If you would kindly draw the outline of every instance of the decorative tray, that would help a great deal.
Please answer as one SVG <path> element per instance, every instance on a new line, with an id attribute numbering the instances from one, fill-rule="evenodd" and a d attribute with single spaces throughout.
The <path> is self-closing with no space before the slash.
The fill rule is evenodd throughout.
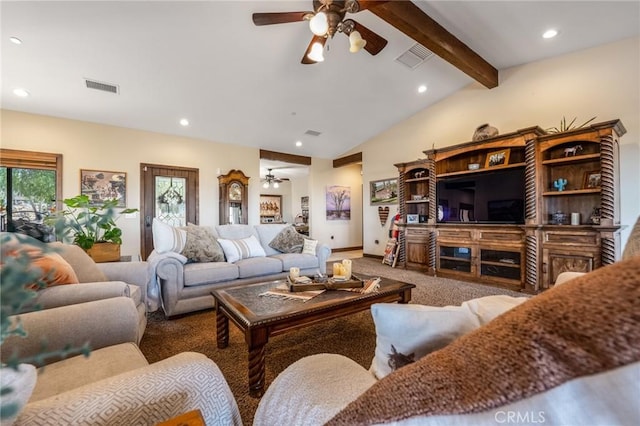
<path id="1" fill-rule="evenodd" d="M 295 282 L 287 275 L 287 283 L 291 292 L 298 292 L 314 290 L 328 290 L 350 288 L 362 288 L 364 285 L 364 281 L 354 275 L 353 274 L 349 280 L 330 277 L 299 277 Z"/>

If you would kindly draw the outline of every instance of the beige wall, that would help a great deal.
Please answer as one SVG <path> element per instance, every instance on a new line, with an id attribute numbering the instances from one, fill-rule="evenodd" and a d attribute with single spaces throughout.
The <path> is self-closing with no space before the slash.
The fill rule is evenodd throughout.
<path id="1" fill-rule="evenodd" d="M 310 195 L 311 235 L 335 248 L 364 245 L 365 253 L 381 255 L 388 235 L 389 219 L 384 226 L 380 225 L 376 206 L 369 206 L 369 181 L 398 176 L 393 164 L 425 157 L 421 151 L 469 141 L 478 124 L 490 123 L 504 133 L 535 125 L 545 128 L 557 126 L 563 116 L 584 120 L 597 115 L 597 122 L 620 118 L 628 132 L 621 140 L 621 172 L 622 224 L 631 226 L 640 212 L 640 137 L 640 39 L 632 38 L 604 46 L 501 71 L 499 87 L 492 90 L 473 84 L 384 132 L 349 152 L 363 151 L 362 176 L 359 165 L 333 169 L 331 160 L 314 158 L 305 189 L 297 186 L 290 194 L 291 215 L 296 215 L 300 196 Z M 140 162 L 199 168 L 200 172 L 200 223 L 204 225 L 218 224 L 218 201 L 217 170 L 242 169 L 250 178 L 249 223 L 259 223 L 259 194 L 264 190 L 259 183 L 259 153 L 257 149 L 76 121 L 2 110 L 0 146 L 7 148 L 62 153 L 64 163 L 63 198 L 79 194 L 79 169 L 90 169 L 127 172 L 127 202 L 129 207 L 139 207 L 140 186 L 139 167 Z M 327 221 L 325 217 L 325 188 L 330 185 L 351 186 L 352 208 L 351 221 Z M 137 253 L 139 249 L 139 219 L 121 219 L 120 224 L 124 232 L 123 254 Z M 397 210 L 397 206 L 390 206 L 390 219 Z M 629 227 L 622 232 L 624 242 L 629 234 Z"/>
<path id="2" fill-rule="evenodd" d="M 640 98 L 640 38 L 634 38 L 501 71 L 499 87 L 489 90 L 477 84 L 473 84 L 380 134 L 349 152 L 363 151 L 363 165 L 364 199 L 369 200 L 368 181 L 397 176 L 397 170 L 392 164 L 424 158 L 423 150 L 442 147 L 470 141 L 475 128 L 482 123 L 489 123 L 505 133 L 536 125 L 545 128 L 557 126 L 564 115 L 569 120 L 576 116 L 579 123 L 597 115 L 596 122 L 620 118 L 628 132 L 621 140 L 621 223 L 628 226 L 622 233 L 622 243 L 626 241 L 631 227 L 640 213 Z M 381 228 L 376 208 L 364 202 L 364 253 L 382 255 L 389 225 Z M 397 210 L 397 206 L 392 206 L 390 216 Z"/>

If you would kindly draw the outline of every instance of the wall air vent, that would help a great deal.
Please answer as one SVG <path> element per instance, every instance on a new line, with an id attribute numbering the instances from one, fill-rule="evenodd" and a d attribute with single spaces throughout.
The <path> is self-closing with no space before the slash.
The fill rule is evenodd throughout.
<path id="1" fill-rule="evenodd" d="M 316 131 L 312 130 L 308 130 L 304 133 L 307 135 L 313 136 L 317 136 L 321 135 L 321 132 Z"/>
<path id="2" fill-rule="evenodd" d="M 114 84 L 102 82 L 97 81 L 85 78 L 86 88 L 94 89 L 112 93 L 119 94 L 119 86 Z"/>
<path id="3" fill-rule="evenodd" d="M 434 55 L 433 53 L 419 43 L 417 43 L 394 60 L 406 66 L 411 69 L 414 69 Z"/>

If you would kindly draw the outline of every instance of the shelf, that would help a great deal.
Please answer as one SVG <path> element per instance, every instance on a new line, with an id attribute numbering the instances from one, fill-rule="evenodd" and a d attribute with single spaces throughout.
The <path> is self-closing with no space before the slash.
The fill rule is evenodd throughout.
<path id="1" fill-rule="evenodd" d="M 597 194 L 601 192 L 601 188 L 588 188 L 586 189 L 571 190 L 557 191 L 549 191 L 541 193 L 544 196 L 553 196 L 574 195 Z"/>
<path id="2" fill-rule="evenodd" d="M 414 204 L 429 203 L 429 199 L 425 199 L 427 200 L 408 200 L 404 202 L 407 204 Z"/>
<path id="3" fill-rule="evenodd" d="M 521 265 L 517 263 L 511 264 L 511 263 L 492 261 L 481 261 L 481 264 L 485 264 L 489 265 L 507 267 L 512 268 L 516 268 L 520 269 Z"/>
<path id="4" fill-rule="evenodd" d="M 442 173 L 435 176 L 438 178 L 462 175 L 468 175 L 472 174 L 488 172 L 492 171 L 508 169 L 522 167 L 526 166 L 524 162 L 520 163 L 517 163 L 500 166 L 495 166 L 487 168 L 483 168 L 476 170 L 465 170 L 454 172 Z"/>
<path id="5" fill-rule="evenodd" d="M 405 183 L 414 182 L 422 182 L 429 181 L 430 178 L 428 177 L 424 177 L 422 178 L 415 178 L 405 179 Z"/>
<path id="6" fill-rule="evenodd" d="M 563 157 L 554 159 L 544 160 L 542 162 L 543 165 L 559 165 L 571 163 L 584 162 L 592 160 L 600 160 L 600 156 L 599 152 L 594 154 L 589 154 L 567 157 Z"/>
<path id="7" fill-rule="evenodd" d="M 471 259 L 455 257 L 447 256 L 440 255 L 440 259 L 445 260 L 462 262 L 467 263 L 471 263 Z"/>

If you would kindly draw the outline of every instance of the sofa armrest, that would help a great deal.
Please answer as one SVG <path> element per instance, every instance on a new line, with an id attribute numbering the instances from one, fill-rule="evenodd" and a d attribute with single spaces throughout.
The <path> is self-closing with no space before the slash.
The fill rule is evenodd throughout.
<path id="1" fill-rule="evenodd" d="M 335 354 L 318 354 L 303 358 L 295 362 L 280 373 L 269 387 L 260 402 L 253 421 L 254 426 L 269 425 L 294 424 L 317 425 L 325 423 L 375 383 L 376 379 L 371 373 L 354 361 L 344 356 Z"/>
<path id="2" fill-rule="evenodd" d="M 316 255 L 318 259 L 320 273 L 326 274 L 326 265 L 329 258 L 331 254 L 331 248 L 327 245 L 322 243 L 318 243 L 316 247 Z"/>
<path id="3" fill-rule="evenodd" d="M 38 419 L 47 419 L 48 424 L 77 424 L 110 425 L 156 424 L 195 409 L 200 409 L 207 425 L 241 425 L 242 423 L 236 402 L 223 375 L 215 363 L 200 353 L 185 352 L 150 365 L 102 380 L 44 399 L 27 404 L 16 421 L 15 425 L 25 425 L 36 424 Z"/>
<path id="4" fill-rule="evenodd" d="M 72 284 L 48 287 L 37 291 L 35 298 L 30 301 L 25 307 L 25 312 L 44 309 L 48 309 L 105 299 L 117 297 L 130 297 L 130 290 L 126 283 L 115 281 L 99 282 Z"/>
<path id="5" fill-rule="evenodd" d="M 149 282 L 149 269 L 147 263 L 143 261 L 141 262 L 118 262 L 96 263 L 97 267 L 106 275 L 109 281 L 122 281 L 128 284 L 132 284 L 140 287 L 144 294 L 145 293 Z"/>
<path id="6" fill-rule="evenodd" d="M 27 333 L 27 337 L 10 336 L 2 344 L 1 358 L 4 363 L 14 354 L 18 355 L 21 359 L 34 356 L 43 351 L 43 346 L 46 352 L 62 350 L 68 346 L 78 348 L 88 343 L 93 350 L 117 344 L 129 342 L 137 344 L 138 332 L 138 314 L 134 301 L 127 297 L 115 297 L 106 299 L 21 314 L 10 318 L 13 324 L 20 320 L 24 329 Z M 45 360 L 45 365 L 61 359 L 53 357 Z"/>
<path id="7" fill-rule="evenodd" d="M 173 315 L 172 307 L 175 306 L 184 287 L 184 264 L 187 262 L 187 258 L 179 254 L 170 252 L 159 254 L 153 251 L 148 260 L 157 278 L 159 287 L 160 301 L 164 311 L 167 316 Z"/>

